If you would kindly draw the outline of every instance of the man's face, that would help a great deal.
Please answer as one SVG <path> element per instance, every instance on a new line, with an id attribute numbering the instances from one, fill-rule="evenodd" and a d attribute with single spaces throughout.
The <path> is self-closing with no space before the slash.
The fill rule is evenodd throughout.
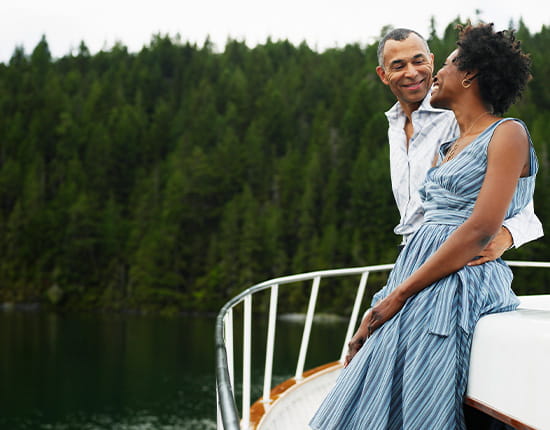
<path id="1" fill-rule="evenodd" d="M 412 32 L 407 39 L 401 41 L 391 40 L 387 40 L 384 47 L 384 67 L 377 67 L 376 71 L 383 83 L 389 86 L 391 91 L 401 103 L 412 104 L 420 104 L 430 89 L 432 83 L 433 63 L 433 54 L 428 53 L 427 49 L 422 39 Z"/>

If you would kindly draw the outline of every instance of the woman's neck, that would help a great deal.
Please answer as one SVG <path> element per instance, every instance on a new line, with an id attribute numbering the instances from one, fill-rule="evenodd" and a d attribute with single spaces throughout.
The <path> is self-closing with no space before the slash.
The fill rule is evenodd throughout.
<path id="1" fill-rule="evenodd" d="M 463 137 L 479 133 L 486 128 L 488 124 L 494 122 L 495 118 L 493 114 L 484 106 L 477 106 L 474 108 L 470 107 L 467 109 L 457 110 L 453 109 L 460 131 L 460 136 Z"/>

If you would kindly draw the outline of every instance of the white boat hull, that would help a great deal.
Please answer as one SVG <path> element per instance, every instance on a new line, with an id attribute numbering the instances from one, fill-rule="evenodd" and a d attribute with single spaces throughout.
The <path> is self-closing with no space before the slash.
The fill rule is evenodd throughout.
<path id="1" fill-rule="evenodd" d="M 509 417 L 514 421 L 518 421 L 536 429 L 550 429 L 550 296 L 526 296 L 520 298 L 522 302 L 518 311 L 489 315 L 479 320 L 475 331 L 472 346 L 467 396 L 472 402 L 477 402 Z"/>

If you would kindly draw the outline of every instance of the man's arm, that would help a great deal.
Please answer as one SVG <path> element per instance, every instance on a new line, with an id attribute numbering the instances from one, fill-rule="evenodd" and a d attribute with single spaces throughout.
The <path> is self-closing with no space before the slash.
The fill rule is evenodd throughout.
<path id="1" fill-rule="evenodd" d="M 504 221 L 503 225 L 508 229 L 513 239 L 513 247 L 518 248 L 528 242 L 532 241 L 541 237 L 544 235 L 542 224 L 534 212 L 533 200 L 531 200 L 529 204 L 519 213 L 514 217 Z"/>

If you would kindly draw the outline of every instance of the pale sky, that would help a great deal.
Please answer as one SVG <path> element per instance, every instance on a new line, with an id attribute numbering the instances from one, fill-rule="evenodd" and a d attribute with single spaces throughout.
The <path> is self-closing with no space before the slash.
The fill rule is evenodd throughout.
<path id="1" fill-rule="evenodd" d="M 103 49 L 108 51 L 118 40 L 133 53 L 149 44 L 153 33 L 174 36 L 179 33 L 183 41 L 196 42 L 200 47 L 208 36 L 218 50 L 222 50 L 228 38 L 244 41 L 251 47 L 259 43 L 264 43 L 269 36 L 274 40 L 286 39 L 297 45 L 305 40 L 312 49 L 323 50 L 330 47 L 342 47 L 349 43 L 371 44 L 378 37 L 383 26 L 408 27 L 428 36 L 431 15 L 435 17 L 439 36 L 450 21 L 458 16 L 462 19 L 476 18 L 476 9 L 480 10 L 480 18 L 487 22 L 494 22 L 498 29 L 506 28 L 511 19 L 515 22 L 522 18 L 532 33 L 539 32 L 543 24 L 550 27 L 550 2 L 537 0 L 463 0 L 452 2 L 445 0 L 406 1 L 402 0 L 276 0 L 156 0 L 152 1 L 128 0 L 2 0 L 0 7 L 0 62 L 8 62 L 16 46 L 23 46 L 26 53 L 30 54 L 42 36 L 46 36 L 52 55 L 57 58 L 68 54 L 84 41 L 93 54 Z"/>

